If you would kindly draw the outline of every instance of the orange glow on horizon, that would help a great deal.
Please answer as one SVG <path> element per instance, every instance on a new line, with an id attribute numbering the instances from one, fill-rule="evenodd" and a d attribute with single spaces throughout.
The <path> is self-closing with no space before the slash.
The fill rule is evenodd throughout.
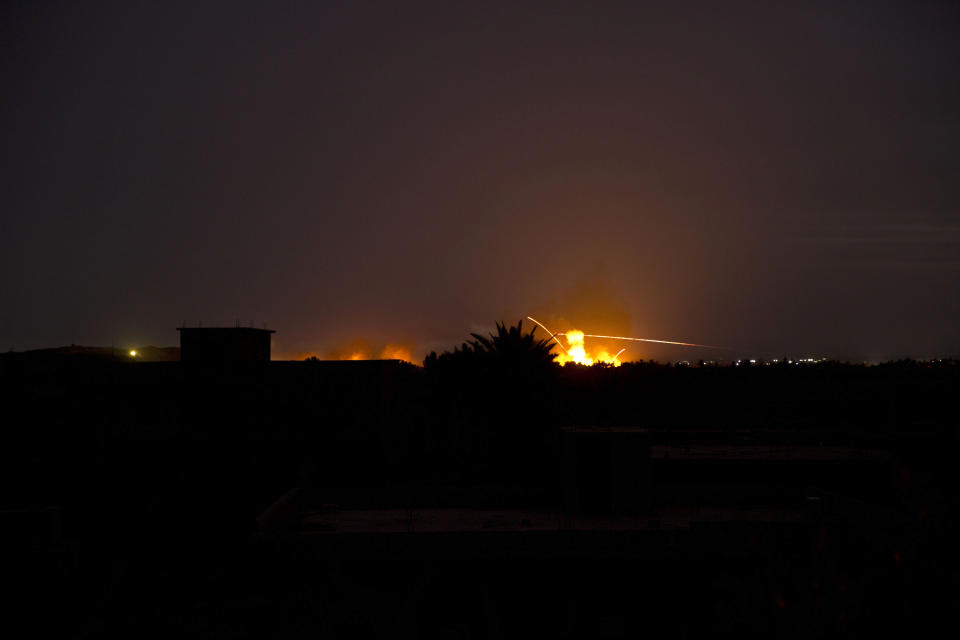
<path id="1" fill-rule="evenodd" d="M 334 349 L 320 351 L 316 350 L 302 351 L 290 355 L 297 360 L 307 360 L 313 358 L 321 360 L 337 360 L 354 361 L 383 359 L 388 360 L 399 360 L 414 364 L 414 348 L 397 343 L 388 343 L 382 347 L 364 340 L 356 340 Z"/>
<path id="2" fill-rule="evenodd" d="M 388 344 L 383 350 L 380 355 L 380 359 L 388 359 L 399 360 L 411 363 L 414 361 L 410 350 L 402 346 L 398 345 Z"/>

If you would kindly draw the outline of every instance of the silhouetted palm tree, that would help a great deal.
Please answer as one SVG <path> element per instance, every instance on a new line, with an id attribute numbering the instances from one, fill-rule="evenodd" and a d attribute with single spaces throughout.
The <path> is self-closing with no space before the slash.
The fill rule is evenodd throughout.
<path id="1" fill-rule="evenodd" d="M 430 368 L 441 363 L 455 366 L 460 365 L 464 366 L 495 369 L 501 371 L 505 369 L 528 371 L 546 368 L 552 363 L 555 356 L 552 352 L 554 344 L 551 337 L 539 340 L 535 335 L 536 327 L 529 333 L 523 333 L 522 320 L 515 326 L 508 326 L 500 322 L 496 323 L 496 332 L 485 336 L 475 333 L 470 334 L 475 339 L 465 341 L 461 346 L 441 354 L 431 353 L 425 361 L 425 367 Z"/>
<path id="2" fill-rule="evenodd" d="M 549 433 L 546 427 L 553 422 L 552 385 L 560 367 L 554 364 L 551 338 L 538 339 L 534 331 L 524 333 L 521 320 L 516 326 L 497 323 L 495 332 L 488 335 L 474 334 L 459 347 L 441 354 L 431 353 L 424 362 L 437 415 L 444 415 L 443 430 L 451 435 L 449 459 L 458 461 L 458 473 L 494 474 L 498 478 L 542 475 L 537 462 L 551 458 L 544 453 Z"/>
<path id="3" fill-rule="evenodd" d="M 475 340 L 469 342 L 475 352 L 485 357 L 496 359 L 504 364 L 528 367 L 544 366 L 553 361 L 554 357 L 552 350 L 554 344 L 549 336 L 545 339 L 539 339 L 535 337 L 536 327 L 529 333 L 523 333 L 522 320 L 516 325 L 508 327 L 499 321 L 496 326 L 496 334 L 490 334 L 488 338 L 476 333 L 471 334 Z"/>

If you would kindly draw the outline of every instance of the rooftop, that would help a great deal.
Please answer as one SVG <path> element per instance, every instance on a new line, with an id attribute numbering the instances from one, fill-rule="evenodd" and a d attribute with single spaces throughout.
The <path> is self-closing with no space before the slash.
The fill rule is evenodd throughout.
<path id="1" fill-rule="evenodd" d="M 678 507 L 664 510 L 656 515 L 609 515 L 567 514 L 536 510 L 510 509 L 428 508 L 419 509 L 331 510 L 321 513 L 302 513 L 298 531 L 303 534 L 408 533 L 438 533 L 467 532 L 486 533 L 579 531 L 588 532 L 630 532 L 686 529 L 697 522 L 801 522 L 806 515 L 802 510 L 759 508 L 686 508 Z"/>
<path id="2" fill-rule="evenodd" d="M 191 332 L 198 331 L 228 331 L 259 332 L 274 333 L 277 331 L 264 328 L 237 326 L 229 326 L 225 327 L 178 327 L 176 331 L 187 331 Z"/>

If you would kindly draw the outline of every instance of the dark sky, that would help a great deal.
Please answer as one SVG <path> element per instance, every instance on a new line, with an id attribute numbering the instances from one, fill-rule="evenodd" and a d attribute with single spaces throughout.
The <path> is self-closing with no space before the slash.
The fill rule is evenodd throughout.
<path id="1" fill-rule="evenodd" d="M 68 2 L 6 3 L 2 17 L 2 217 L 0 221 L 0 348 L 24 349 L 73 343 L 99 345 L 175 344 L 180 323 L 266 322 L 276 330 L 275 356 L 328 352 L 354 340 L 408 344 L 417 352 L 454 345 L 470 331 L 533 314 L 570 328 L 733 346 L 738 354 L 879 358 L 960 354 L 960 6 L 954 2 L 502 2 Z M 679 357 L 683 352 L 638 347 L 634 357 Z"/>

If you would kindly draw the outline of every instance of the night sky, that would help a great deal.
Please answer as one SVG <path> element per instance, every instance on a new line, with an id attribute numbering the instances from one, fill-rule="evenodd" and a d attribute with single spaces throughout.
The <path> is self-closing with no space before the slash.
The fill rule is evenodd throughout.
<path id="1" fill-rule="evenodd" d="M 66 345 L 176 345 L 175 326 L 255 323 L 276 329 L 274 357 L 331 353 L 356 340 L 407 345 L 417 354 L 453 346 L 471 332 L 532 314 L 556 327 L 731 346 L 724 354 L 871 359 L 959 355 L 960 349 L 960 7 L 956 2 L 502 2 L 123 2 L 7 2 L 2 10 L 2 213 L 0 217 L 0 350 Z M 683 348 L 635 347 L 636 357 L 678 358 Z"/>

